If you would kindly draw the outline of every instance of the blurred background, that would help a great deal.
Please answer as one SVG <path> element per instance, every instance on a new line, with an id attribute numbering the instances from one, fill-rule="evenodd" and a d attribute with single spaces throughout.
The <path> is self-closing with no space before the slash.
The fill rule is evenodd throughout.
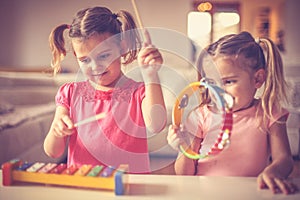
<path id="1" fill-rule="evenodd" d="M 214 0 L 210 1 L 190 0 L 136 0 L 145 27 L 157 27 L 174 30 L 190 37 L 198 43 L 202 45 L 214 40 L 225 34 L 231 32 L 248 31 L 257 36 L 267 36 L 274 40 L 282 47 L 287 66 L 292 66 L 299 65 L 300 61 L 300 57 L 298 53 L 300 50 L 299 40 L 300 28 L 298 20 L 300 4 L 298 0 Z M 17 68 L 21 70 L 39 68 L 49 66 L 51 57 L 47 41 L 50 31 L 56 26 L 62 23 L 71 23 L 72 17 L 78 10 L 83 8 L 97 5 L 106 6 L 116 12 L 121 9 L 127 10 L 134 14 L 132 5 L 130 0 L 66 0 L 62 1 L 58 0 L 1 0 L 0 5 L 0 21 L 1 25 L 0 50 L 0 68 Z M 65 70 L 73 70 L 77 68 L 72 61 L 64 63 Z"/>
<path id="2" fill-rule="evenodd" d="M 43 140 L 52 120 L 55 107 L 54 98 L 58 88 L 62 83 L 75 80 L 78 72 L 78 66 L 71 49 L 62 64 L 63 73 L 56 77 L 51 77 L 42 73 L 50 67 L 51 55 L 48 43 L 48 36 L 53 28 L 63 23 L 70 24 L 75 13 L 82 8 L 97 6 L 105 6 L 116 12 L 122 9 L 129 11 L 135 17 L 131 0 L 0 0 L 0 23 L 1 27 L 0 36 L 0 163 L 16 157 L 32 161 L 50 160 L 43 153 L 42 146 Z M 199 0 L 136 0 L 144 26 L 149 28 L 154 44 L 162 49 L 166 68 L 161 73 L 164 96 L 168 110 L 168 123 L 171 123 L 170 117 L 171 111 L 176 95 L 169 83 L 177 84 L 183 88 L 188 83 L 196 80 L 196 72 L 193 65 L 198 51 L 204 46 L 226 34 L 247 31 L 256 37 L 269 37 L 276 43 L 283 56 L 285 75 L 289 83 L 289 90 L 291 97 L 291 103 L 287 107 L 291 113 L 288 123 L 288 133 L 294 158 L 299 160 L 300 96 L 300 28 L 299 24 L 300 14 L 300 0 L 213 0 L 209 1 Z M 161 169 L 169 165 L 177 154 L 168 147 L 166 140 L 166 129 L 161 134 L 151 137 L 149 141 L 149 150 L 153 156 L 164 158 L 160 164 L 153 164 L 153 169 Z M 168 168 L 165 173 L 173 173 L 172 168 Z M 166 77 L 173 77 L 173 80 L 166 80 Z M 171 76 L 170 72 L 181 79 Z M 171 158 L 167 163 L 165 158 Z M 65 159 L 61 158 L 58 162 Z"/>

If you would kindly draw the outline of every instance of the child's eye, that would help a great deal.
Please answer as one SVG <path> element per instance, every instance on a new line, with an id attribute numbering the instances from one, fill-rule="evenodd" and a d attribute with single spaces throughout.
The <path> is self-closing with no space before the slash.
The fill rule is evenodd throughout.
<path id="1" fill-rule="evenodd" d="M 111 54 L 109 53 L 102 53 L 104 54 L 100 54 L 97 56 L 97 60 L 100 61 L 106 60 L 106 59 L 110 57 Z"/>
<path id="2" fill-rule="evenodd" d="M 236 83 L 236 81 L 234 80 L 224 80 L 223 83 L 225 85 L 230 85 Z"/>
<path id="3" fill-rule="evenodd" d="M 91 59 L 89 58 L 82 58 L 84 59 L 80 59 L 79 62 L 83 64 L 87 64 L 90 63 Z"/>

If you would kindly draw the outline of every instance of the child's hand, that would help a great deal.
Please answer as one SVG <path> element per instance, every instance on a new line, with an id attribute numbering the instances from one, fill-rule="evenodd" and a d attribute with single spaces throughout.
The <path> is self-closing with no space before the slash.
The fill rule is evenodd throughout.
<path id="1" fill-rule="evenodd" d="M 258 176 L 257 181 L 258 187 L 261 189 L 265 189 L 269 188 L 274 194 L 277 193 L 292 194 L 299 190 L 298 189 L 297 186 L 290 181 L 284 178 L 279 177 L 277 174 L 277 173 L 272 172 L 272 170 L 265 170 Z"/>
<path id="2" fill-rule="evenodd" d="M 178 150 L 179 150 L 179 145 L 183 144 L 185 141 L 184 137 L 183 136 L 180 131 L 180 127 L 179 127 L 175 125 L 171 125 L 170 124 L 168 133 L 167 138 L 168 143 L 173 149 Z"/>
<path id="3" fill-rule="evenodd" d="M 51 132 L 57 137 L 64 137 L 72 134 L 73 132 L 74 125 L 72 121 L 68 115 L 60 115 L 56 117 L 55 118 L 52 123 L 51 128 Z"/>
<path id="4" fill-rule="evenodd" d="M 157 73 L 157 72 L 160 68 L 163 62 L 163 59 L 158 49 L 153 45 L 152 45 L 150 36 L 147 30 L 145 28 L 145 34 L 144 32 L 145 40 L 143 46 L 138 55 L 138 62 L 141 67 L 142 67 L 142 71 L 143 75 L 145 75 L 152 76 L 152 75 Z"/>

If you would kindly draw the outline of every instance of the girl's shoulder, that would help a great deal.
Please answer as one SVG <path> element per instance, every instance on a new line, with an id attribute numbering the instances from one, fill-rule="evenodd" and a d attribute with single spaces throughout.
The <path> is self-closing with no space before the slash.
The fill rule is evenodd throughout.
<path id="1" fill-rule="evenodd" d="M 63 84 L 59 87 L 58 93 L 69 93 L 75 90 L 75 89 L 85 87 L 86 83 L 87 82 L 67 82 Z"/>
<path id="2" fill-rule="evenodd" d="M 277 120 L 283 116 L 284 116 L 289 114 L 289 111 L 283 106 L 279 104 L 273 104 L 271 110 L 271 116 L 270 114 L 269 118 L 271 122 L 273 121 L 275 121 Z M 261 115 L 265 112 L 262 106 L 262 103 L 260 99 L 259 98 L 256 102 L 256 104 L 254 106 L 256 110 L 257 112 L 258 110 L 259 115 Z"/>
<path id="3" fill-rule="evenodd" d="M 116 88 L 131 89 L 137 90 L 136 89 L 144 86 L 144 83 L 143 82 L 139 82 L 125 76 L 124 77 L 122 81 L 120 81 L 119 85 L 118 83 Z"/>

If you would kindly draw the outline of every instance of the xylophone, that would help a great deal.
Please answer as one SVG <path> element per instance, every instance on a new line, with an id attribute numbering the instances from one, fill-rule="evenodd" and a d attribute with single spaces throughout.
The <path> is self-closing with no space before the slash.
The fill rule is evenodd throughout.
<path id="1" fill-rule="evenodd" d="M 89 165 L 82 165 L 78 167 L 74 165 L 67 167 L 67 164 L 63 163 L 59 164 L 54 163 L 50 163 L 34 162 L 36 163 L 23 162 L 17 159 L 16 160 L 12 160 L 3 164 L 2 167 L 3 185 L 8 186 L 12 185 L 16 182 L 37 183 L 57 185 L 66 186 L 71 186 L 96 189 L 114 190 L 116 195 L 120 195 L 124 194 L 125 190 L 128 185 L 127 175 L 125 173 L 128 169 L 128 165 L 121 165 L 117 168 L 111 167 L 112 166 L 106 167 L 99 165 L 95 166 Z"/>

